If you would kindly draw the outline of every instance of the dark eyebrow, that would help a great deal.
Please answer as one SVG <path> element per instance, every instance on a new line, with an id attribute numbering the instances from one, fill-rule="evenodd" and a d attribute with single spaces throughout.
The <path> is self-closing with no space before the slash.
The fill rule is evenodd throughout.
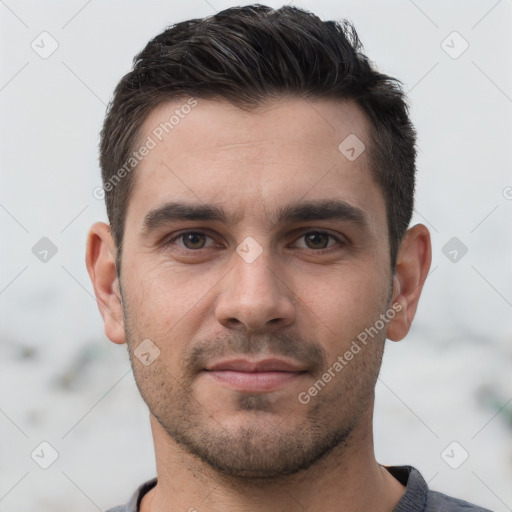
<path id="1" fill-rule="evenodd" d="M 147 213 L 143 222 L 143 231 L 147 233 L 169 222 L 183 220 L 210 221 L 214 220 L 226 223 L 227 217 L 222 209 L 213 205 L 199 205 L 180 203 L 166 203 L 166 204 Z"/>
<path id="2" fill-rule="evenodd" d="M 277 223 L 322 220 L 338 220 L 351 222 L 369 229 L 367 215 L 360 209 L 346 202 L 338 200 L 323 200 L 321 201 L 311 201 L 285 205 L 279 208 L 273 216 Z M 221 207 L 209 204 L 166 203 L 162 206 L 148 212 L 145 216 L 143 223 L 143 233 L 147 233 L 170 222 L 186 220 L 203 221 L 217 221 L 227 224 L 237 224 L 242 218 L 241 214 L 230 218 Z"/>
<path id="3" fill-rule="evenodd" d="M 310 201 L 302 203 L 286 205 L 278 209 L 276 216 L 278 222 L 290 222 L 320 220 L 337 220 L 348 221 L 363 226 L 368 226 L 368 220 L 364 211 L 344 201 L 338 200 L 323 200 L 321 201 Z"/>

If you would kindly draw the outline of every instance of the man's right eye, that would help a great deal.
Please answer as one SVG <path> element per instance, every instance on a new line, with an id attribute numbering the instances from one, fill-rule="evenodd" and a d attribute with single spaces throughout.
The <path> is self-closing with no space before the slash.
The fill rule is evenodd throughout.
<path id="1" fill-rule="evenodd" d="M 200 231 L 186 231 L 178 234 L 168 239 L 164 243 L 165 248 L 175 244 L 185 249 L 192 250 L 197 250 L 205 248 L 210 246 L 214 244 L 213 238 Z"/>
<path id="2" fill-rule="evenodd" d="M 192 233 L 187 233 L 180 236 L 180 240 L 182 241 L 183 245 L 189 249 L 200 249 L 204 247 L 206 242 L 206 236 L 204 233 L 194 232 L 190 232 Z"/>

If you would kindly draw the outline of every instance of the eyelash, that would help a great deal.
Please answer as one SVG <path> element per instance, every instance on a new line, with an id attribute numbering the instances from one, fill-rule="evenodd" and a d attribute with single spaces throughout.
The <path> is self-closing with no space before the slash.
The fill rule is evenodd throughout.
<path id="1" fill-rule="evenodd" d="M 299 249 L 309 249 L 317 254 L 321 254 L 332 251 L 338 246 L 345 246 L 347 243 L 331 233 L 321 230 L 308 229 L 310 230 L 300 232 L 300 236 L 294 239 L 295 242 L 304 237 L 311 234 L 318 234 L 328 236 L 330 240 L 334 240 L 336 243 L 328 246 L 322 249 L 313 249 L 305 247 Z M 168 248 L 178 240 L 187 235 L 192 234 L 199 234 L 204 235 L 214 241 L 214 237 L 208 234 L 207 232 L 199 230 L 188 230 L 175 234 L 171 237 L 164 240 L 162 244 L 163 248 Z M 204 247 L 197 249 L 190 249 L 181 244 L 180 249 L 186 252 L 199 252 L 212 247 Z"/>

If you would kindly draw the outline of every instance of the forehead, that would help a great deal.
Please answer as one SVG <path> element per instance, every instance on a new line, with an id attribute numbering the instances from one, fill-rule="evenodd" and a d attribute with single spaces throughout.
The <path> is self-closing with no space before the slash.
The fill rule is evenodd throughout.
<path id="1" fill-rule="evenodd" d="M 236 212 L 237 219 L 274 212 L 279 206 L 304 199 L 312 200 L 341 199 L 367 212 L 370 219 L 379 222 L 385 210 L 383 196 L 370 174 L 367 148 L 369 144 L 369 121 L 355 102 L 330 99 L 309 100 L 292 98 L 284 98 L 247 112 L 223 100 L 187 99 L 165 103 L 153 110 L 143 124 L 139 133 L 137 148 L 145 145 L 150 148 L 137 166 L 127 216 L 127 228 L 130 221 L 140 224 L 147 211 L 167 202 L 181 201 L 214 204 L 226 211 Z"/>

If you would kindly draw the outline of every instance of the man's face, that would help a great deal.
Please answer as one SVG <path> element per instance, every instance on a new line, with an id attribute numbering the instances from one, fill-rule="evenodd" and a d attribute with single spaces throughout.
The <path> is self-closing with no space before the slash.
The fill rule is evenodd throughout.
<path id="1" fill-rule="evenodd" d="M 351 151 L 340 152 L 338 145 L 353 133 L 368 147 L 368 121 L 354 103 L 329 100 L 286 99 L 249 114 L 226 102 L 201 100 L 160 142 L 153 131 L 172 116 L 181 103 L 168 103 L 153 111 L 141 128 L 140 142 L 149 136 L 157 142 L 137 168 L 126 217 L 121 278 L 125 330 L 137 384 L 151 412 L 171 440 L 221 472 L 248 477 L 273 477 L 296 472 L 311 465 L 348 438 L 360 419 L 373 405 L 373 392 L 380 365 L 386 331 L 383 327 L 349 362 L 343 357 L 359 334 L 372 326 L 390 306 L 392 281 L 384 198 L 371 176 L 366 151 L 353 161 Z M 135 356 L 134 351 L 147 338 L 160 354 L 149 366 Z M 330 367 L 332 379 L 314 393 L 307 392 Z M 346 363 L 340 371 L 332 369 L 340 355 Z"/>

